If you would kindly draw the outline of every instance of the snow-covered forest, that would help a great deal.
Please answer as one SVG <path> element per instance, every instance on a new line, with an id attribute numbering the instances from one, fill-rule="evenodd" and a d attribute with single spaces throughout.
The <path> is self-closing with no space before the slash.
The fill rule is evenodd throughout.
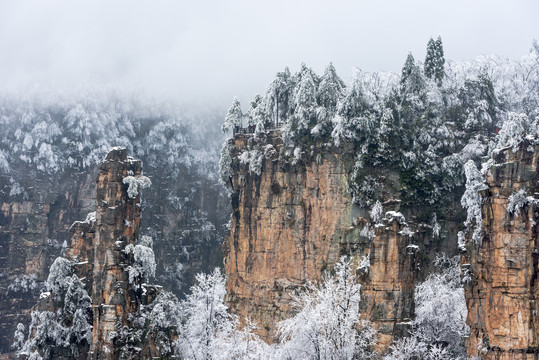
<path id="1" fill-rule="evenodd" d="M 282 138 L 285 144 L 279 157 L 293 164 L 313 158 L 323 149 L 352 144 L 356 155 L 354 170 L 350 177 L 350 192 L 360 206 L 370 206 L 385 192 L 384 173 L 375 169 L 380 167 L 398 171 L 407 190 L 403 194 L 405 203 L 430 205 L 443 201 L 446 195 L 465 182 L 464 165 L 471 159 L 478 165 L 487 159 L 496 147 L 516 146 L 522 134 L 533 134 L 537 132 L 539 109 L 539 46 L 534 41 L 529 52 L 517 61 L 491 56 L 483 56 L 471 61 L 457 61 L 445 60 L 442 41 L 431 39 L 427 46 L 426 59 L 417 60 L 409 53 L 400 74 L 386 73 L 368 73 L 356 68 L 352 80 L 347 84 L 339 77 L 334 66 L 329 64 L 321 77 L 303 63 L 297 73 L 292 74 L 288 68 L 276 75 L 263 96 L 256 95 L 249 105 L 242 108 L 236 98 L 226 115 L 223 131 L 230 133 L 237 131 L 252 133 L 262 146 L 255 145 L 239 157 L 253 173 L 259 172 L 262 160 L 268 153 L 263 141 L 265 134 L 276 128 L 282 129 Z M 226 143 L 222 149 L 220 169 L 222 179 L 229 178 L 229 147 Z"/>
<path id="2" fill-rule="evenodd" d="M 156 277 L 168 289 L 180 296 L 192 285 L 197 271 L 208 271 L 220 264 L 220 247 L 225 231 L 224 225 L 228 219 L 226 197 L 217 175 L 219 152 L 222 136 L 219 127 L 222 120 L 222 110 L 211 106 L 205 107 L 181 106 L 170 102 L 151 100 L 141 94 L 111 86 L 103 88 L 82 87 L 74 91 L 63 91 L 51 88 L 33 88 L 17 91 L 3 90 L 0 95 L 0 198 L 5 203 L 56 204 L 58 220 L 59 224 L 40 230 L 46 237 L 40 245 L 45 247 L 43 262 L 47 269 L 54 258 L 62 253 L 69 242 L 67 219 L 62 220 L 62 213 L 70 213 L 67 207 L 75 209 L 72 221 L 78 220 L 79 212 L 96 210 L 89 193 L 79 184 L 87 176 L 92 190 L 97 167 L 112 146 L 124 146 L 135 157 L 143 161 L 145 173 L 154 185 L 144 193 L 142 225 L 144 235 L 153 236 L 156 251 L 163 260 L 157 264 Z M 40 274 L 18 275 L 6 270 L 2 274 L 5 280 L 13 283 L 11 292 L 35 292 L 44 287 L 39 280 Z M 26 228 L 32 227 L 34 219 L 28 218 Z M 34 276 L 30 282 L 27 276 Z"/>
<path id="3" fill-rule="evenodd" d="M 466 216 L 455 245 L 466 251 L 466 237 L 480 242 L 481 205 L 478 193 L 484 186 L 482 178 L 492 163 L 491 156 L 502 148 L 517 147 L 524 139 L 539 144 L 539 47 L 535 41 L 529 52 L 517 61 L 486 55 L 471 61 L 445 60 L 441 38 L 429 40 L 425 60 L 407 56 L 400 74 L 364 72 L 357 68 L 350 82 L 342 80 L 331 63 L 320 77 L 304 63 L 294 75 L 288 68 L 278 73 L 263 95 L 256 95 L 246 108 L 235 98 L 221 127 L 219 115 L 212 111 L 199 113 L 116 93 L 114 89 L 61 95 L 3 93 L 0 98 L 0 161 L 1 195 L 3 199 L 30 200 L 40 196 L 35 183 L 59 181 L 66 173 L 90 171 L 112 146 L 121 145 L 144 162 L 144 173 L 150 177 L 153 186 L 143 192 L 144 235 L 139 243 L 124 250 L 132 259 L 128 278 L 140 288 L 145 281 L 168 284 L 153 303 L 143 306 L 116 335 L 119 358 L 127 360 L 138 355 L 141 338 L 154 338 L 162 358 L 203 359 L 466 359 L 464 340 L 469 331 L 465 323 L 467 312 L 463 287 L 467 280 L 459 267 L 459 257 L 440 253 L 429 267 L 436 269 L 417 283 L 414 297 L 415 311 L 408 336 L 394 342 L 386 354 L 376 353 L 377 331 L 360 311 L 361 289 L 357 275 L 369 266 L 367 258 L 356 269 L 345 255 L 329 269 L 319 283 L 309 283 L 294 292 L 295 316 L 278 322 L 275 344 L 268 345 L 257 336 L 256 324 L 228 312 L 224 276 L 219 267 L 185 281 L 183 270 L 190 256 L 220 247 L 229 215 L 224 205 L 210 214 L 201 191 L 208 186 L 223 204 L 232 172 L 233 145 L 220 134 L 252 137 L 249 148 L 237 158 L 253 175 L 260 175 L 264 161 L 272 151 L 264 142 L 271 132 L 280 131 L 284 143 L 278 159 L 293 165 L 316 161 L 321 151 L 351 147 L 355 162 L 347 180 L 349 193 L 354 203 L 369 210 L 371 223 L 376 224 L 385 216 L 379 200 L 389 191 L 387 169 L 399 174 L 403 206 L 437 209 L 457 193 Z M 13 346 L 30 359 L 49 358 L 51 346 L 64 348 L 75 356 L 88 347 L 91 333 L 90 299 L 80 279 L 72 273 L 72 264 L 61 256 L 52 263 L 42 296 L 51 297 L 63 309 L 57 312 L 33 312 L 30 326 L 19 324 Z M 161 202 L 170 210 L 184 213 L 175 239 L 163 239 L 162 228 L 169 226 Z M 508 212 L 516 213 L 533 198 L 519 192 L 512 195 Z M 24 282 L 36 288 L 35 280 L 20 279 L 13 283 L 14 289 Z M 433 235 L 441 231 L 434 213 Z M 181 176 L 186 186 L 171 185 Z M 221 260 L 215 253 L 211 268 Z M 141 180 L 124 178 L 124 184 Z"/>

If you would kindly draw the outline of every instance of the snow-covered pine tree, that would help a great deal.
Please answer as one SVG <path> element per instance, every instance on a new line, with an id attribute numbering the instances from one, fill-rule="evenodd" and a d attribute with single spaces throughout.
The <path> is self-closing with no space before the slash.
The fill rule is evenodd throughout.
<path id="1" fill-rule="evenodd" d="M 251 132 L 253 129 L 258 134 L 265 132 L 265 130 L 271 126 L 271 121 L 268 117 L 266 113 L 266 108 L 265 101 L 263 97 L 257 94 L 253 100 L 250 104 L 250 107 L 247 113 L 247 124 Z"/>
<path id="2" fill-rule="evenodd" d="M 344 140 L 353 140 L 360 139 L 364 140 L 368 138 L 371 132 L 370 109 L 369 105 L 365 97 L 361 81 L 362 74 L 360 70 L 355 68 L 351 86 L 343 89 L 343 95 L 337 105 L 337 110 L 332 120 L 333 125 L 332 136 L 335 145 L 339 146 L 340 142 Z"/>
<path id="3" fill-rule="evenodd" d="M 142 283 L 155 275 L 156 264 L 153 250 L 149 247 L 140 244 L 134 245 L 130 244 L 125 247 L 124 252 L 131 260 L 129 265 L 126 270 L 129 274 L 129 283 L 136 283 L 140 287 Z M 131 253 L 133 254 L 131 258 Z"/>
<path id="4" fill-rule="evenodd" d="M 299 131 L 310 129 L 313 118 L 316 105 L 317 83 L 316 76 L 313 71 L 304 64 L 302 64 L 302 67 L 298 76 L 298 82 L 295 88 L 294 97 L 294 114 L 298 121 L 297 126 Z"/>
<path id="5" fill-rule="evenodd" d="M 272 123 L 276 127 L 286 120 L 293 108 L 293 95 L 294 81 L 291 76 L 288 67 L 285 67 L 284 71 L 277 73 L 275 79 L 271 82 L 266 91 L 265 102 L 265 112 L 268 117 L 268 121 Z"/>
<path id="6" fill-rule="evenodd" d="M 445 60 L 443 46 L 441 37 L 439 36 L 436 41 L 434 45 L 435 53 L 435 58 L 434 77 L 438 86 L 441 87 L 443 79 L 445 75 L 445 69 L 444 71 L 445 64 Z"/>
<path id="7" fill-rule="evenodd" d="M 326 68 L 319 85 L 317 93 L 317 98 L 318 106 L 316 110 L 316 125 L 311 131 L 312 135 L 318 138 L 325 138 L 332 130 L 332 119 L 336 111 L 338 102 L 342 98 L 343 92 L 345 86 L 343 81 L 338 76 L 332 62 Z"/>
<path id="8" fill-rule="evenodd" d="M 406 60 L 401 72 L 401 77 L 400 81 L 401 87 L 401 92 L 404 94 L 411 94 L 417 96 L 423 92 L 425 88 L 425 83 L 422 74 L 421 70 L 415 62 L 413 55 L 409 53 Z"/>
<path id="9" fill-rule="evenodd" d="M 241 109 L 241 105 L 238 99 L 235 96 L 232 105 L 229 109 L 225 118 L 225 122 L 223 123 L 222 128 L 223 133 L 226 133 L 230 131 L 237 131 L 242 125 L 243 114 Z"/>
<path id="10" fill-rule="evenodd" d="M 326 68 L 324 74 L 321 78 L 320 84 L 318 88 L 317 96 L 319 105 L 331 111 L 335 111 L 338 102 L 342 96 L 343 90 L 345 87 L 344 83 L 337 74 L 336 70 L 333 64 L 331 62 Z"/>
<path id="11" fill-rule="evenodd" d="M 499 103 L 494 91 L 494 87 L 489 75 L 485 69 L 481 69 L 476 79 L 470 78 L 466 80 L 463 87 L 459 90 L 458 97 L 461 103 L 462 109 L 461 113 L 464 117 L 464 129 L 474 131 L 482 135 L 490 137 L 494 133 Z"/>
<path id="12" fill-rule="evenodd" d="M 424 73 L 427 78 L 434 80 L 439 87 L 441 87 L 443 79 L 445 75 L 444 71 L 445 61 L 442 41 L 440 36 L 436 41 L 432 38 L 429 39 L 427 46 L 427 51 L 424 64 Z"/>
<path id="13" fill-rule="evenodd" d="M 436 62 L 436 44 L 432 37 L 428 40 L 427 46 L 427 50 L 424 65 L 424 72 L 426 77 L 430 79 L 431 79 L 435 76 Z"/>

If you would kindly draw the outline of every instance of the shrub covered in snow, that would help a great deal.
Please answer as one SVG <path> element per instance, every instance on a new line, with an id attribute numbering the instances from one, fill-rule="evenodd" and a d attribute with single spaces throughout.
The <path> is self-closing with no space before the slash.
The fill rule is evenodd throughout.
<path id="1" fill-rule="evenodd" d="M 224 143 L 221 150 L 221 155 L 219 163 L 219 172 L 221 183 L 228 184 L 233 174 L 232 171 L 232 163 L 233 159 L 232 158 L 231 152 L 234 148 L 234 145 L 227 140 Z"/>
<path id="2" fill-rule="evenodd" d="M 84 353 L 88 351 L 92 333 L 91 300 L 81 281 L 76 275 L 72 275 L 72 264 L 64 258 L 57 258 L 51 267 L 49 277 L 46 284 L 54 302 L 59 308 L 58 312 L 42 311 L 32 311 L 32 319 L 28 330 L 29 334 L 28 338 L 22 345 L 20 340 L 24 338 L 24 328 L 19 326 L 15 335 L 19 350 L 18 354 L 33 357 L 53 358 L 63 351 L 68 351 L 72 357 L 78 357 L 80 353 Z"/>
<path id="3" fill-rule="evenodd" d="M 48 277 L 46 283 L 46 289 L 57 297 L 63 295 L 65 291 L 69 287 L 71 279 L 71 275 L 73 274 L 73 263 L 66 259 L 62 257 L 57 257 L 51 266 Z"/>
<path id="4" fill-rule="evenodd" d="M 151 181 L 148 177 L 144 176 L 135 177 L 133 176 L 127 176 L 123 178 L 123 183 L 129 185 L 127 191 L 129 198 L 133 199 L 137 197 L 139 188 L 142 189 L 147 188 L 151 186 Z"/>
<path id="5" fill-rule="evenodd" d="M 475 243 L 480 243 L 482 231 L 481 228 L 482 222 L 481 203 L 481 199 L 478 193 L 481 190 L 485 188 L 484 180 L 482 175 L 477 168 L 475 164 L 471 159 L 464 166 L 466 178 L 466 188 L 461 200 L 461 204 L 467 211 L 467 218 L 464 224 L 472 231 L 472 238 Z"/>
<path id="6" fill-rule="evenodd" d="M 510 214 L 517 216 L 520 214 L 521 209 L 522 209 L 530 204 L 537 204 L 538 200 L 531 196 L 528 196 L 526 190 L 522 189 L 517 192 L 509 196 L 506 211 Z"/>
<path id="7" fill-rule="evenodd" d="M 156 267 L 155 256 L 153 250 L 149 247 L 142 245 L 134 245 L 130 244 L 125 247 L 124 252 L 128 255 L 132 254 L 133 260 L 131 264 L 126 269 L 129 274 L 129 282 L 133 284 L 136 280 L 140 284 L 151 277 L 155 276 L 155 271 Z"/>
<path id="8" fill-rule="evenodd" d="M 281 343 L 279 351 L 285 358 L 314 359 L 367 359 L 373 357 L 372 348 L 375 342 L 375 332 L 367 321 L 360 320 L 359 307 L 361 286 L 356 281 L 354 272 L 349 261 L 343 257 L 335 266 L 335 276 L 326 275 L 322 282 L 319 286 L 308 284 L 305 291 L 295 296 L 295 305 L 298 311 L 296 315 L 279 323 L 278 328 Z"/>
<path id="9" fill-rule="evenodd" d="M 421 360 L 425 359 L 440 360 L 449 360 L 466 359 L 466 349 L 463 341 L 469 333 L 469 329 L 466 324 L 467 310 L 464 294 L 464 290 L 461 284 L 460 277 L 459 257 L 449 258 L 445 255 L 438 255 L 435 261 L 438 272 L 429 275 L 426 280 L 418 284 L 415 291 L 416 317 L 413 321 L 411 336 L 396 341 L 390 348 L 390 352 L 385 356 L 383 360 L 403 360 L 407 359 Z"/>
<path id="10" fill-rule="evenodd" d="M 32 292 L 38 290 L 42 284 L 38 280 L 35 274 L 26 275 L 26 274 L 21 277 L 15 278 L 11 284 L 7 287 L 7 292 Z"/>

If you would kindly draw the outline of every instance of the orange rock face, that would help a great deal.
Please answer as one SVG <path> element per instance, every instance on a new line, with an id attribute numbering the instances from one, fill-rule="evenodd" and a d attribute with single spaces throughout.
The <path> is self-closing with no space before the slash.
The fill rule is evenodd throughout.
<path id="1" fill-rule="evenodd" d="M 130 284 L 126 270 L 127 258 L 123 250 L 127 245 L 136 243 L 140 225 L 140 196 L 131 199 L 127 193 L 128 185 L 123 183 L 123 179 L 128 176 L 141 176 L 141 162 L 127 157 L 127 150 L 123 148 L 115 148 L 109 152 L 105 160 L 100 166 L 97 181 L 97 210 L 93 217 L 74 223 L 70 231 L 73 233 L 70 246 L 66 251 L 66 257 L 76 263 L 76 274 L 83 279 L 92 301 L 93 313 L 93 334 L 88 358 L 115 359 L 115 348 L 110 334 L 118 330 L 118 324 L 128 324 L 128 314 L 136 312 L 137 301 L 135 291 Z"/>
<path id="2" fill-rule="evenodd" d="M 380 332 L 381 347 L 385 348 L 400 329 L 399 324 L 409 320 L 413 313 L 413 297 L 416 275 L 414 251 L 406 248 L 414 238 L 401 232 L 407 225 L 389 217 L 375 229 L 368 220 L 367 210 L 354 205 L 346 187 L 351 154 L 342 153 L 326 154 L 304 164 L 284 164 L 278 160 L 279 142 L 278 135 L 268 142 L 274 145 L 276 151 L 270 159 L 265 159 L 259 176 L 247 170 L 236 158 L 247 149 L 252 138 L 237 136 L 235 142 L 231 199 L 233 207 L 231 231 L 224 245 L 227 294 L 231 310 L 242 318 L 250 318 L 258 324 L 262 337 L 269 342 L 275 341 L 275 330 L 277 322 L 292 315 L 292 293 L 308 281 L 316 281 L 344 255 L 352 256 L 355 266 L 366 257 L 370 259 L 370 268 L 357 271 L 363 285 L 362 314 L 373 322 Z"/>
<path id="3" fill-rule="evenodd" d="M 486 181 L 488 188 L 480 192 L 482 200 L 482 243 L 476 244 L 469 240 L 467 251 L 462 258 L 463 273 L 472 279 L 466 289 L 466 299 L 469 312 L 467 322 L 471 329 L 468 350 L 469 356 L 480 356 L 484 359 L 537 359 L 539 355 L 538 274 L 539 247 L 536 222 L 539 221 L 539 206 L 536 200 L 539 191 L 538 178 L 539 147 L 533 147 L 525 142 L 516 153 L 509 149 L 504 150 L 494 156 L 495 163 L 488 171 Z M 523 200 L 517 212 L 510 207 L 510 196 L 522 190 Z"/>

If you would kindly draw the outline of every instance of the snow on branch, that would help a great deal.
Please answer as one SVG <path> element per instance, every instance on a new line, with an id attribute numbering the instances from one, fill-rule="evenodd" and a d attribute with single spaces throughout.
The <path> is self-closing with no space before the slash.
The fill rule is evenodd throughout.
<path id="1" fill-rule="evenodd" d="M 125 247 L 124 252 L 127 254 L 133 253 L 133 257 L 134 259 L 133 264 L 126 269 L 129 274 L 129 282 L 132 283 L 138 278 L 147 279 L 151 277 L 155 276 L 155 272 L 156 266 L 155 257 L 154 253 L 152 249 L 146 246 L 142 245 L 134 245 L 130 244 Z"/>
<path id="2" fill-rule="evenodd" d="M 123 178 L 123 183 L 125 184 L 129 184 L 128 190 L 127 191 L 129 198 L 133 199 L 137 197 L 138 193 L 138 188 L 142 189 L 147 188 L 151 186 L 151 181 L 148 177 L 144 176 L 135 177 L 133 176 L 127 176 Z"/>
<path id="3" fill-rule="evenodd" d="M 483 177 L 473 161 L 469 160 L 464 166 L 466 178 L 466 187 L 465 192 L 461 199 L 461 204 L 463 208 L 467 209 L 467 218 L 464 224 L 466 227 L 474 229 L 472 237 L 476 243 L 480 243 L 482 217 L 481 208 L 481 198 L 478 192 L 486 187 L 484 183 Z"/>
<path id="4" fill-rule="evenodd" d="M 517 216 L 520 214 L 520 210 L 529 204 L 537 203 L 538 200 L 531 196 L 527 196 L 527 192 L 522 189 L 521 190 L 509 196 L 508 202 L 506 210 L 508 213 Z"/>

